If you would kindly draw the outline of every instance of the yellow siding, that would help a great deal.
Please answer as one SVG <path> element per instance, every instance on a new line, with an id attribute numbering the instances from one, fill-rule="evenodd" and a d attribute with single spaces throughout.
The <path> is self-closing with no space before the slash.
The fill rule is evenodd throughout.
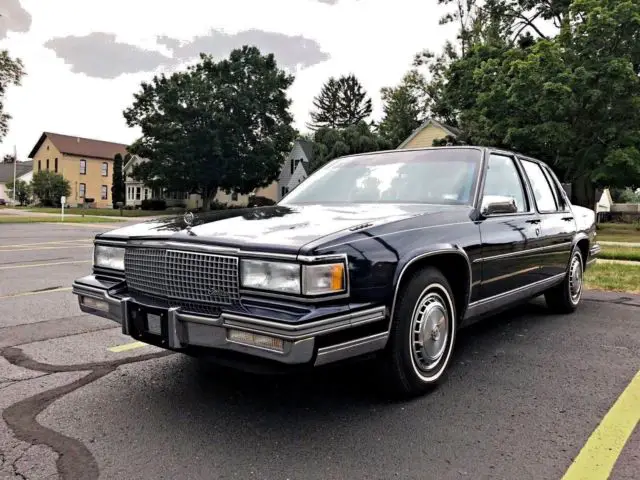
<path id="1" fill-rule="evenodd" d="M 89 158 L 71 155 L 63 155 L 63 168 L 62 175 L 70 182 L 71 188 L 71 193 L 69 202 L 72 204 L 81 204 L 83 201 L 80 195 L 80 183 L 86 184 L 85 197 L 94 199 L 95 203 L 98 208 L 107 208 L 112 206 L 111 192 L 112 178 L 113 160 Z M 86 160 L 86 174 L 81 174 L 80 165 L 80 159 Z M 104 184 L 107 188 L 107 197 L 105 200 L 101 199 L 101 188 Z M 107 163 L 108 167 L 106 176 L 102 176 L 102 167 L 103 161 Z"/>
<path id="2" fill-rule="evenodd" d="M 433 147 L 432 140 L 445 138 L 447 134 L 444 130 L 432 124 L 430 124 L 421 131 L 410 141 L 402 148 L 406 148 L 404 149 L 416 148 Z"/>
<path id="3" fill-rule="evenodd" d="M 49 160 L 49 171 L 55 171 L 55 159 L 58 158 L 58 174 L 61 170 L 62 155 L 59 151 L 47 137 L 34 156 L 32 166 L 34 175 L 39 171 L 38 162 L 40 162 L 40 170 L 47 170 L 47 160 Z"/>
<path id="4" fill-rule="evenodd" d="M 62 154 L 47 137 L 33 158 L 33 170 L 34 174 L 38 172 L 38 161 L 42 170 L 47 170 L 47 160 L 49 160 L 49 170 L 55 172 L 55 159 L 58 158 L 58 173 L 68 180 L 71 188 L 71 192 L 67 199 L 68 204 L 72 207 L 83 203 L 79 192 L 81 182 L 86 185 L 85 197 L 94 198 L 96 206 L 100 208 L 110 208 L 112 204 L 111 193 L 113 160 L 103 159 L 97 159 Z M 85 158 L 87 166 L 85 175 L 80 175 L 80 161 Z M 107 185 L 107 200 L 101 200 L 101 185 Z M 101 176 L 102 162 L 107 162 L 108 166 L 107 176 Z"/>
<path id="5" fill-rule="evenodd" d="M 227 194 L 223 191 L 219 191 L 215 198 L 216 201 L 224 204 L 235 205 L 247 205 L 249 200 L 249 195 L 238 195 L 237 200 L 232 200 L 232 194 Z M 266 187 L 257 189 L 255 193 L 256 196 L 263 196 L 277 202 L 278 185 L 276 180 L 273 183 Z"/>

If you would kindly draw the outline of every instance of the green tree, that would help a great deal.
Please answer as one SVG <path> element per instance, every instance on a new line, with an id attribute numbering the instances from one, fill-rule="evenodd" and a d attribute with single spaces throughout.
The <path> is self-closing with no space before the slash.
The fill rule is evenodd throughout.
<path id="1" fill-rule="evenodd" d="M 115 154 L 113 168 L 112 179 L 111 196 L 114 209 L 118 208 L 116 203 L 121 202 L 124 204 L 126 200 L 125 195 L 125 181 L 123 171 L 124 162 L 121 154 Z"/>
<path id="2" fill-rule="evenodd" d="M 24 205 L 28 203 L 31 196 L 31 185 L 23 180 L 18 179 L 16 180 L 15 195 L 16 199 L 20 205 Z M 14 185 L 13 182 L 9 182 L 6 186 L 8 193 L 9 197 L 13 198 Z"/>
<path id="3" fill-rule="evenodd" d="M 372 111 L 372 101 L 359 81 L 352 73 L 338 78 L 331 77 L 322 87 L 319 95 L 314 98 L 313 106 L 317 109 L 310 113 L 312 122 L 307 125 L 312 131 L 322 127 L 335 128 L 343 128 L 358 124 L 368 118 Z"/>
<path id="4" fill-rule="evenodd" d="M 146 183 L 175 190 L 201 194 L 204 200 L 203 209 L 209 209 L 211 202 L 219 189 L 245 194 L 271 183 L 278 177 L 282 163 L 292 147 L 296 132 L 292 125 L 293 119 L 288 110 L 291 102 L 286 93 L 294 78 L 278 67 L 272 54 L 264 55 L 255 47 L 244 46 L 232 51 L 229 58 L 216 62 L 211 56 L 201 55 L 200 61 L 183 72 L 154 77 L 150 83 L 142 83 L 141 91 L 135 94 L 133 105 L 123 112 L 128 126 L 141 128 L 143 136 L 131 146 L 130 152 L 151 159 L 134 170 L 134 175 Z"/>
<path id="5" fill-rule="evenodd" d="M 378 127 L 378 131 L 388 142 L 392 146 L 397 147 L 424 121 L 429 111 L 429 99 L 426 95 L 425 86 L 426 80 L 422 74 L 416 70 L 410 70 L 403 78 L 399 85 L 392 87 L 385 87 L 380 90 L 383 102 L 383 117 Z"/>
<path id="6" fill-rule="evenodd" d="M 313 105 L 317 110 L 310 113 L 312 122 L 306 125 L 311 129 L 316 129 L 322 127 L 337 128 L 340 121 L 340 88 L 337 78 L 331 77 L 323 85 L 318 96 L 314 97 Z"/>
<path id="7" fill-rule="evenodd" d="M 355 125 L 340 129 L 334 129 L 326 127 L 321 128 L 316 131 L 314 136 L 313 155 L 313 159 L 310 163 L 310 173 L 316 170 L 325 164 L 334 159 L 341 156 L 387 149 L 392 148 L 387 140 L 377 133 L 372 131 L 370 125 L 363 121 Z"/>
<path id="8" fill-rule="evenodd" d="M 464 55 L 455 52 L 438 64 L 439 74 L 430 85 L 434 92 L 434 110 L 465 131 L 471 143 L 509 148 L 536 156 L 548 162 L 563 180 L 573 183 L 574 200 L 579 204 L 594 208 L 596 186 L 622 187 L 640 185 L 640 4 L 632 0 L 575 0 L 554 2 L 553 9 L 545 2 L 516 2 L 523 10 L 554 21 L 559 28 L 557 35 L 547 38 L 524 35 L 515 43 L 510 35 L 518 18 L 509 9 L 500 20 L 502 26 L 512 21 L 512 28 L 505 28 L 498 36 L 478 35 L 479 40 L 469 45 Z"/>
<path id="9" fill-rule="evenodd" d="M 10 85 L 14 85 L 19 86 L 22 78 L 25 73 L 23 68 L 23 64 L 21 60 L 11 58 L 7 50 L 2 50 L 0 53 L 0 142 L 8 132 L 8 123 L 11 118 L 9 114 L 4 111 L 4 99 L 6 91 Z"/>
<path id="10" fill-rule="evenodd" d="M 60 174 L 47 170 L 43 170 L 33 174 L 31 186 L 33 195 L 37 198 L 42 205 L 47 206 L 60 206 L 60 196 L 70 196 L 71 190 L 70 183 Z"/>

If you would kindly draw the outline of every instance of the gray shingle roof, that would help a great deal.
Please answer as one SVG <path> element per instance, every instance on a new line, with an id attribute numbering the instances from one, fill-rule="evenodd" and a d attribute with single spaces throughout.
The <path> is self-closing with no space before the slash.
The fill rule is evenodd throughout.
<path id="1" fill-rule="evenodd" d="M 6 163 L 2 162 L 4 163 L 0 163 L 0 183 L 9 183 L 13 182 L 14 168 L 13 163 Z M 26 162 L 17 162 L 16 167 L 16 179 L 32 170 L 32 164 L 31 160 Z"/>

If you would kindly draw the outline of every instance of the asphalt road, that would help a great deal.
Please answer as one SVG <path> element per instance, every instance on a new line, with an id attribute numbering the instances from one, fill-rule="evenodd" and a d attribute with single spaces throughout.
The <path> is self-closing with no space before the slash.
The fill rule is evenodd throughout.
<path id="1" fill-rule="evenodd" d="M 550 315 L 539 300 L 462 331 L 447 382 L 430 395 L 407 402 L 390 402 L 370 362 L 327 369 L 304 375 L 262 376 L 216 368 L 148 346 L 114 353 L 108 348 L 131 343 L 112 322 L 82 315 L 70 290 L 71 281 L 89 272 L 92 236 L 109 226 L 23 224 L 0 227 L 0 478 L 175 479 L 560 479 L 608 411 L 640 368 L 640 296 L 588 293 L 577 314 L 566 316 Z M 615 463 L 611 479 L 640 478 L 640 430 L 638 426 Z"/>

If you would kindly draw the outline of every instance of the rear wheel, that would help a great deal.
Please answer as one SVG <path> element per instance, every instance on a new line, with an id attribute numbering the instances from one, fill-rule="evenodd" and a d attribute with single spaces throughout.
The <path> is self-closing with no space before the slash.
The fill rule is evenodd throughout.
<path id="1" fill-rule="evenodd" d="M 454 344 L 457 325 L 453 293 L 447 280 L 437 268 L 428 267 L 415 273 L 406 283 L 398 297 L 390 335 L 388 349 L 384 358 L 390 381 L 394 391 L 404 396 L 411 396 L 425 393 L 441 382 L 449 364 Z"/>
<path id="2" fill-rule="evenodd" d="M 563 282 L 559 285 L 545 292 L 545 299 L 548 307 L 553 311 L 559 313 L 571 313 L 576 310 L 580 302 L 582 296 L 584 265 L 580 249 L 576 246 L 573 250 L 568 270 Z"/>

